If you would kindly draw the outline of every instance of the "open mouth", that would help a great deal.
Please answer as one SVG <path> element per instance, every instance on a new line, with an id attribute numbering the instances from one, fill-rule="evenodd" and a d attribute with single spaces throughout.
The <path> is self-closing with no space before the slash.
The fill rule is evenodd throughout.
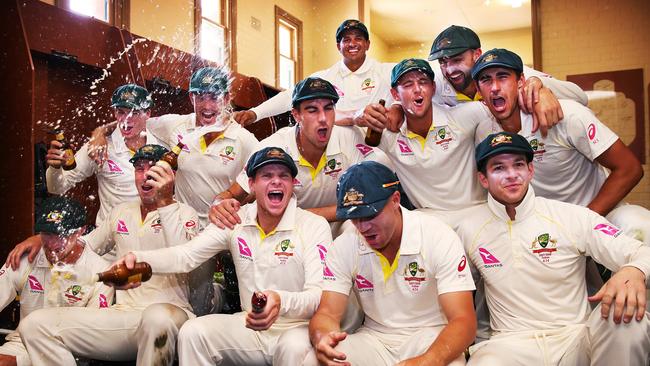
<path id="1" fill-rule="evenodd" d="M 327 128 L 319 128 L 317 131 L 318 136 L 322 139 L 326 139 L 328 130 Z"/>
<path id="2" fill-rule="evenodd" d="M 491 98 L 491 102 L 495 110 L 501 111 L 501 110 L 505 109 L 505 106 L 506 102 L 504 98 L 497 96 Z"/>
<path id="3" fill-rule="evenodd" d="M 201 115 L 204 119 L 210 119 L 216 116 L 216 112 L 212 111 L 203 111 L 202 110 Z"/>
<path id="4" fill-rule="evenodd" d="M 278 204 L 283 201 L 284 194 L 282 191 L 278 190 L 272 190 L 274 191 L 270 191 L 267 196 L 268 196 L 270 202 L 273 203 Z"/>
<path id="5" fill-rule="evenodd" d="M 413 102 L 416 107 L 421 107 L 423 105 L 424 99 L 423 97 L 418 97 L 414 99 Z"/>
<path id="6" fill-rule="evenodd" d="M 148 192 L 152 190 L 153 188 L 154 187 L 150 185 L 145 182 L 141 186 L 142 191 L 144 192 Z M 151 179 L 150 177 L 149 179 Z"/>
<path id="7" fill-rule="evenodd" d="M 375 240 L 377 237 L 377 235 L 375 234 L 363 234 L 364 237 L 367 242 L 371 242 Z"/>
<path id="8" fill-rule="evenodd" d="M 465 75 L 461 72 L 454 72 L 456 73 L 449 74 L 449 79 L 455 82 L 459 82 L 463 80 L 464 76 Z"/>

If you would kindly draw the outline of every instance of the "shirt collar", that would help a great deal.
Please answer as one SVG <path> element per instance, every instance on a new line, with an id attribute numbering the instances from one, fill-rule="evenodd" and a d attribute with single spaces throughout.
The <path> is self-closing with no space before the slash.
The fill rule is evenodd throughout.
<path id="1" fill-rule="evenodd" d="M 523 200 L 515 209 L 515 220 L 510 220 L 504 205 L 494 199 L 491 194 L 488 194 L 488 198 L 487 203 L 489 208 L 495 216 L 497 216 L 500 220 L 508 222 L 513 221 L 521 221 L 532 215 L 534 211 L 535 199 L 534 191 L 532 185 L 529 185 L 528 190 Z"/>
<path id="2" fill-rule="evenodd" d="M 443 109 L 434 103 L 432 103 L 432 107 L 431 111 L 432 115 L 432 123 L 429 129 L 431 131 L 439 127 L 445 126 L 449 125 L 447 115 Z M 405 115 L 402 123 L 400 127 L 400 132 L 403 136 L 408 137 L 412 132 L 408 130 L 406 115 Z"/>
<path id="3" fill-rule="evenodd" d="M 274 230 L 275 232 L 288 231 L 294 230 L 295 226 L 295 217 L 297 213 L 297 201 L 295 193 L 290 200 L 286 209 L 280 221 Z M 242 222 L 242 226 L 251 226 L 257 229 L 258 224 L 257 219 L 257 203 L 253 202 L 255 203 L 248 204 L 246 214 Z"/>
<path id="4" fill-rule="evenodd" d="M 362 64 L 360 68 L 353 72 L 346 66 L 343 60 L 342 59 L 339 63 L 339 70 L 340 76 L 344 78 L 351 74 L 361 74 L 365 73 L 370 70 L 374 62 L 373 58 L 372 60 L 366 53 L 366 57 L 363 64 Z"/>

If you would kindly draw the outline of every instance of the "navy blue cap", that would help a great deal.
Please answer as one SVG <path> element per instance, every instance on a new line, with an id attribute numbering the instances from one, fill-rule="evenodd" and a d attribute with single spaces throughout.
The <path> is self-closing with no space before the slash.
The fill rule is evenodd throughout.
<path id="1" fill-rule="evenodd" d="M 411 58 L 403 60 L 394 66 L 391 72 L 391 87 L 395 87 L 398 83 L 400 77 L 405 74 L 411 71 L 416 70 L 421 71 L 427 75 L 433 80 L 435 79 L 435 75 L 430 65 L 426 60 L 420 59 Z"/>
<path id="2" fill-rule="evenodd" d="M 337 203 L 336 216 L 338 220 L 373 217 L 379 213 L 384 207 L 393 193 L 400 190 L 400 184 L 396 174 L 387 167 L 379 163 L 372 161 L 364 161 L 349 167 L 340 178 L 337 187 Z"/>
<path id="3" fill-rule="evenodd" d="M 191 77 L 189 91 L 191 93 L 211 93 L 219 95 L 223 95 L 228 92 L 231 80 L 230 73 L 225 67 L 204 67 L 194 72 Z"/>
<path id="4" fill-rule="evenodd" d="M 295 178 L 297 174 L 297 168 L 291 156 L 282 149 L 278 147 L 266 147 L 252 154 L 247 163 L 246 168 L 246 173 L 248 177 L 253 177 L 258 169 L 269 164 L 280 164 L 289 168 L 291 175 Z"/>
<path id="5" fill-rule="evenodd" d="M 68 198 L 60 196 L 54 196 L 45 200 L 38 209 L 36 213 L 35 232 L 40 233 L 48 233 L 67 236 L 71 234 L 78 229 L 85 225 L 86 219 L 86 209 L 78 202 Z"/>
<path id="6" fill-rule="evenodd" d="M 497 133 L 491 134 L 486 138 L 476 147 L 475 154 L 478 169 L 481 170 L 484 165 L 486 164 L 490 157 L 502 154 L 513 153 L 524 154 L 528 162 L 531 162 L 533 158 L 534 152 L 528 141 L 521 135 L 508 132 L 501 132 Z"/>
<path id="7" fill-rule="evenodd" d="M 506 49 L 498 48 L 500 49 L 495 48 L 488 51 L 481 55 L 477 60 L 471 71 L 472 79 L 477 80 L 479 73 L 486 68 L 497 67 L 503 67 L 512 69 L 519 73 L 523 72 L 523 63 L 521 58 L 513 52 Z"/>
<path id="8" fill-rule="evenodd" d="M 337 29 L 335 38 L 337 43 L 339 43 L 343 37 L 345 32 L 352 29 L 360 31 L 364 35 L 366 40 L 369 40 L 369 33 L 366 26 L 358 20 L 352 19 L 348 19 L 341 23 L 341 24 Z"/>
<path id="9" fill-rule="evenodd" d="M 135 110 L 146 110 L 152 107 L 154 103 L 149 92 L 144 88 L 135 84 L 127 84 L 119 87 L 113 92 L 111 99 L 111 106 L 115 108 L 127 108 Z"/>
<path id="10" fill-rule="evenodd" d="M 128 161 L 134 164 L 139 160 L 149 160 L 155 163 L 162 158 L 164 154 L 166 154 L 169 150 L 161 145 L 151 144 L 147 144 L 138 149 L 131 159 Z"/>
<path id="11" fill-rule="evenodd" d="M 480 39 L 474 31 L 466 27 L 454 25 L 452 25 L 440 33 L 433 42 L 428 60 L 432 61 L 444 57 L 449 57 L 454 56 L 469 49 L 477 49 L 481 47 Z"/>

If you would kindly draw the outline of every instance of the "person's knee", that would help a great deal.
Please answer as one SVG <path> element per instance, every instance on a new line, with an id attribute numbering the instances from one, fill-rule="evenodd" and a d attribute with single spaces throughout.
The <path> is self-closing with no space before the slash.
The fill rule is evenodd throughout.
<path id="1" fill-rule="evenodd" d="M 183 324 L 179 331 L 178 338 L 179 344 L 196 342 L 205 337 L 206 331 L 200 318 L 196 318 L 188 321 Z"/>
<path id="2" fill-rule="evenodd" d="M 178 330 L 188 318 L 187 314 L 183 310 L 176 306 L 171 304 L 154 304 L 149 306 L 142 312 L 142 316 L 140 329 L 142 329 L 153 332 L 159 332 L 174 329 Z"/>
<path id="3" fill-rule="evenodd" d="M 47 331 L 51 327 L 45 326 L 51 317 L 45 314 L 41 311 L 36 311 L 29 314 L 28 316 L 21 320 L 17 329 L 17 330 L 21 336 L 27 336 L 32 337 L 40 333 Z"/>

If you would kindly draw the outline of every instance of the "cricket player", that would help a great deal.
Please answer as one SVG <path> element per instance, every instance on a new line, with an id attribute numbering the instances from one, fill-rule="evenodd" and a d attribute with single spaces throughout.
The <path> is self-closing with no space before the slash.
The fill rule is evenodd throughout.
<path id="1" fill-rule="evenodd" d="M 326 265 L 323 275 L 323 292 L 318 310 L 310 322 L 310 336 L 319 362 L 324 365 L 465 365 L 463 352 L 474 340 L 476 329 L 476 320 L 472 300 L 474 286 L 459 237 L 444 223 L 424 213 L 407 210 L 400 206 L 399 182 L 397 176 L 388 168 L 374 161 L 366 161 L 351 167 L 341 177 L 337 191 L 337 215 L 342 219 L 351 219 L 357 230 L 347 231 L 336 239 L 325 261 Z M 353 334 L 341 332 L 340 322 L 351 288 L 359 299 L 366 318 L 364 325 Z"/>
<path id="2" fill-rule="evenodd" d="M 476 137 L 503 130 L 524 135 L 534 150 L 534 162 L 536 173 L 531 183 L 539 196 L 588 207 L 600 215 L 605 216 L 628 234 L 650 245 L 650 211 L 640 206 L 622 204 L 622 200 L 637 184 L 643 175 L 641 164 L 629 148 L 586 107 L 569 100 L 560 100 L 565 115 L 561 122 L 544 137 L 538 132 L 533 132 L 531 117 L 522 112 L 516 100 L 517 90 L 526 80 L 525 73 L 520 57 L 511 51 L 503 49 L 493 49 L 482 55 L 477 61 L 472 71 L 472 76 L 475 80 L 487 106 L 494 117 L 490 122 L 480 126 Z"/>
<path id="3" fill-rule="evenodd" d="M 627 236 L 603 217 L 588 208 L 536 196 L 530 184 L 534 174 L 533 149 L 523 136 L 507 132 L 490 135 L 477 146 L 476 153 L 479 181 L 489 192 L 487 203 L 468 211 L 458 231 L 472 265 L 484 280 L 487 303 L 490 311 L 493 332 L 490 339 L 471 348 L 470 365 L 590 365 L 645 365 L 650 351 L 650 321 L 646 312 L 645 286 L 650 272 L 650 248 Z M 588 298 L 584 274 L 587 255 L 616 272 L 595 295 Z M 601 302 L 592 312 L 588 301 Z"/>
<path id="4" fill-rule="evenodd" d="M 319 254 L 319 247 L 329 246 L 332 240 L 329 227 L 323 218 L 299 208 L 293 194 L 294 180 L 298 171 L 292 157 L 279 147 L 266 147 L 253 154 L 245 167 L 255 202 L 241 207 L 243 222 L 232 229 L 222 230 L 213 225 L 208 226 L 197 238 L 183 245 L 159 250 L 133 251 L 121 259 L 130 268 L 137 260 L 150 263 L 154 273 L 179 273 L 191 270 L 221 250 L 230 250 L 237 270 L 240 298 L 244 311 L 234 314 L 211 314 L 186 322 L 179 336 L 179 359 L 181 365 L 233 364 L 242 365 L 300 365 L 311 349 L 306 332 L 307 323 L 317 308 L 321 292 L 320 283 L 323 271 Z M 251 310 L 251 297 L 255 291 L 262 291 L 267 297 L 266 305 L 260 314 Z M 293 338 L 283 345 L 283 332 L 303 327 L 304 338 Z"/>
<path id="5" fill-rule="evenodd" d="M 75 356 L 114 361 L 135 360 L 137 365 L 171 365 L 174 359 L 177 334 L 182 324 L 194 315 L 188 301 L 187 279 L 185 274 L 173 273 L 169 274 L 154 274 L 149 281 L 137 288 L 124 287 L 116 292 L 116 304 L 107 309 L 73 308 L 57 308 L 43 309 L 32 313 L 21 322 L 19 330 L 34 365 L 76 365 Z M 81 239 L 87 247 L 101 254 L 115 246 L 120 257 L 133 250 L 164 248 L 184 243 L 196 234 L 198 226 L 198 218 L 192 207 L 173 201 L 174 174 L 168 166 L 154 165 L 168 150 L 159 145 L 144 145 L 130 160 L 135 169 L 135 182 L 141 201 L 123 203 L 113 208 L 105 221 L 96 229 Z"/>
<path id="6" fill-rule="evenodd" d="M 93 175 L 97 178 L 100 206 L 96 219 L 96 224 L 100 225 L 107 217 L 111 209 L 120 203 L 138 200 L 138 192 L 133 184 L 134 170 L 129 160 L 135 151 L 146 144 L 156 144 L 160 142 L 146 129 L 146 122 L 150 115 L 153 102 L 148 91 L 142 87 L 134 84 L 128 84 L 118 87 L 114 92 L 111 99 L 111 105 L 117 128 L 107 137 L 104 150 L 106 157 L 105 164 L 97 164 L 89 156 L 89 152 L 92 148 L 91 143 L 86 143 L 75 153 L 76 168 L 68 171 L 62 169 L 61 165 L 66 159 L 58 141 L 52 141 L 46 157 L 48 167 L 46 173 L 47 186 L 50 193 L 62 195 L 78 183 Z"/>
<path id="7" fill-rule="evenodd" d="M 390 101 L 390 71 L 394 63 L 381 63 L 367 56 L 367 52 L 370 46 L 369 33 L 365 25 L 358 20 L 348 19 L 341 23 L 336 32 L 335 37 L 338 50 L 342 57 L 341 61 L 324 70 L 318 71 L 310 76 L 325 79 L 333 85 L 340 99 L 336 105 L 336 115 L 335 119 L 337 125 L 352 125 L 354 117 L 361 118 L 364 107 L 370 103 L 376 103 L 381 99 Z M 287 89 L 256 107 L 249 110 L 235 113 L 235 118 L 239 123 L 246 125 L 262 119 L 289 111 L 292 107 L 292 89 Z"/>
<path id="8" fill-rule="evenodd" d="M 85 230 L 86 214 L 85 210 L 79 203 L 63 197 L 51 197 L 44 201 L 36 212 L 35 232 L 39 233 L 42 246 L 33 264 L 28 262 L 27 258 L 23 258 L 19 269 L 14 270 L 6 264 L 0 271 L 0 301 L 3 309 L 18 297 L 20 304 L 20 318 L 22 319 L 37 309 L 52 307 L 77 307 L 106 308 L 112 303 L 114 292 L 112 288 L 99 283 L 91 282 L 92 274 L 109 267 L 109 263 L 90 250 L 86 250 L 78 240 Z M 6 365 L 31 366 L 31 360 L 20 338 L 19 333 L 15 331 L 6 336 L 5 342 L 0 348 L 0 364 Z"/>

